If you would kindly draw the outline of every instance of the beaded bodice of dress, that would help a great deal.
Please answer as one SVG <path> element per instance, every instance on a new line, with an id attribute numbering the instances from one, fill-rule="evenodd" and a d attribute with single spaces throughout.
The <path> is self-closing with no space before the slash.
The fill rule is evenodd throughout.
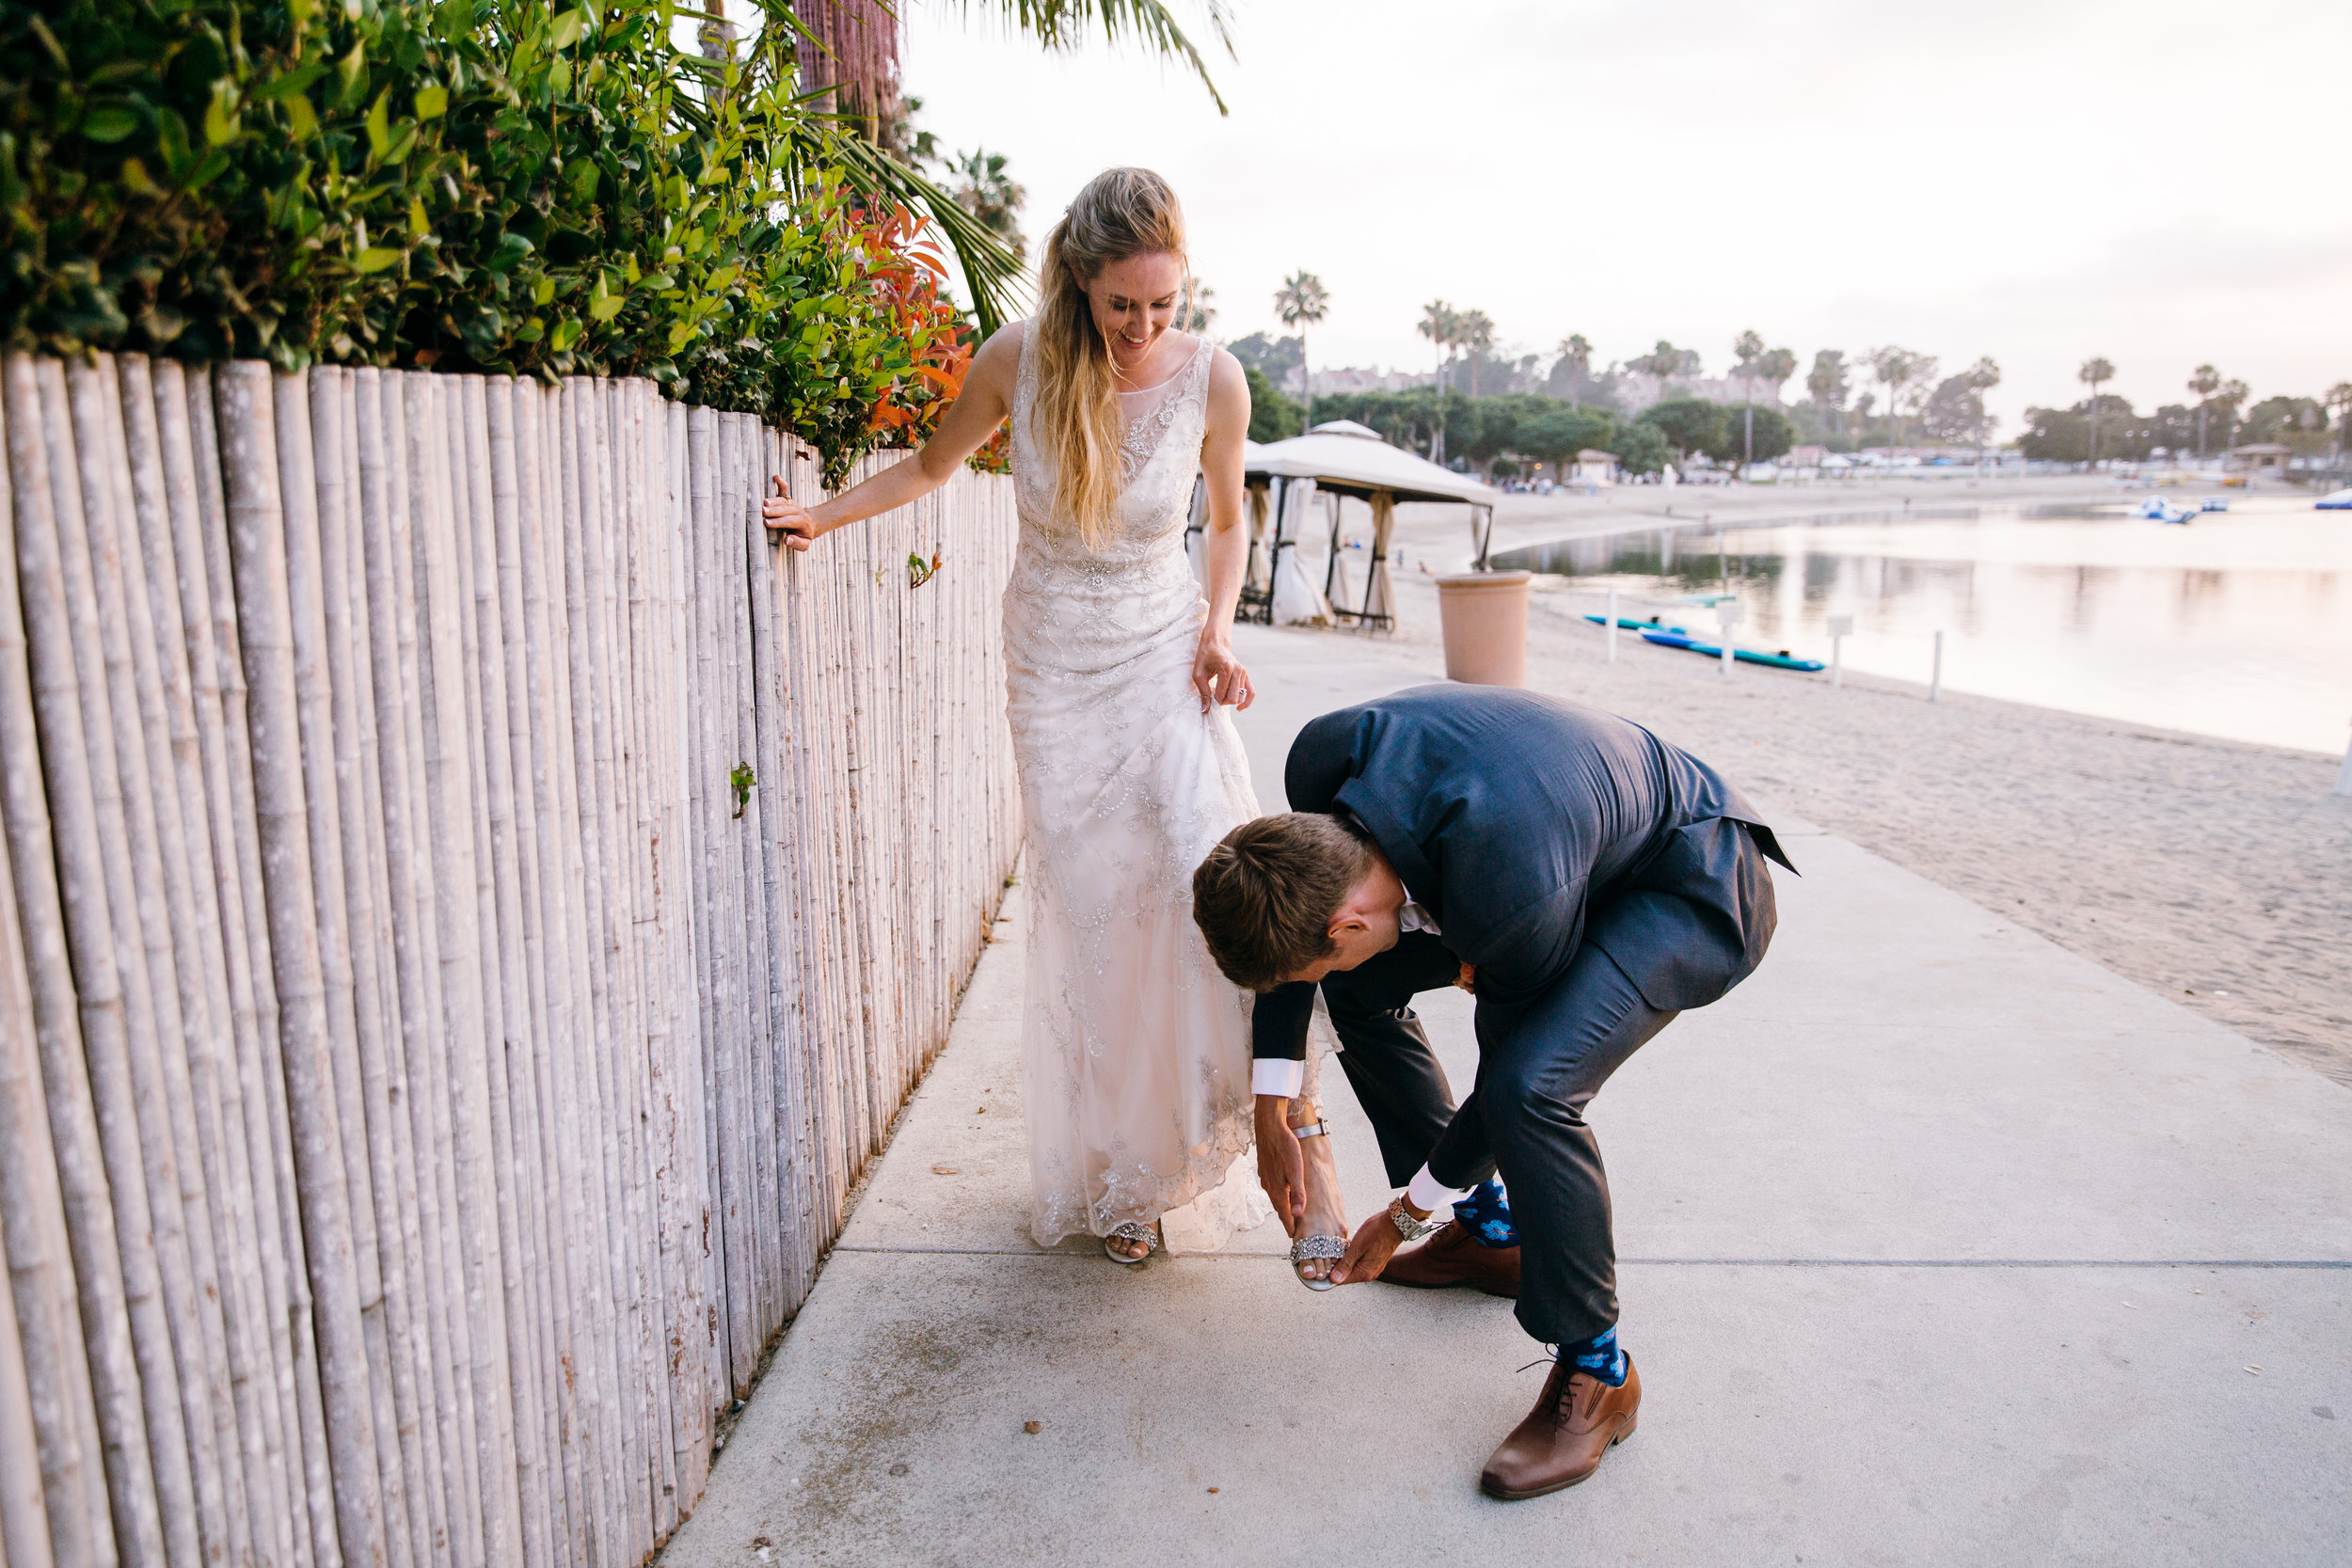
<path id="1" fill-rule="evenodd" d="M 1182 538 L 1205 428 L 1206 385 L 1215 347 L 1199 339 L 1184 362 L 1161 383 L 1121 395 L 1120 497 L 1108 536 L 1089 546 L 1068 521 L 1055 515 L 1055 476 L 1038 455 L 1029 429 L 1034 399 L 1034 332 L 1025 331 L 1013 413 L 1013 468 L 1017 504 L 1023 526 L 1022 555 L 1041 557 L 1033 563 L 1086 568 L 1093 572 L 1170 558 L 1183 566 Z"/>

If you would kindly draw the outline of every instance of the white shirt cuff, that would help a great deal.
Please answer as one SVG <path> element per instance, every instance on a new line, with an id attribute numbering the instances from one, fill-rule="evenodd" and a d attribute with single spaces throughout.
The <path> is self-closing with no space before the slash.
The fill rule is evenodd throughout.
<path id="1" fill-rule="evenodd" d="M 1469 1189 L 1450 1189 L 1438 1182 L 1425 1164 L 1412 1179 L 1406 1189 L 1406 1196 L 1410 1203 L 1426 1213 L 1450 1205 L 1468 1195 Z"/>
<path id="2" fill-rule="evenodd" d="M 1303 1059 L 1277 1058 L 1254 1058 L 1252 1073 L 1253 1094 L 1292 1099 L 1297 1098 L 1303 1085 L 1304 1068 Z"/>

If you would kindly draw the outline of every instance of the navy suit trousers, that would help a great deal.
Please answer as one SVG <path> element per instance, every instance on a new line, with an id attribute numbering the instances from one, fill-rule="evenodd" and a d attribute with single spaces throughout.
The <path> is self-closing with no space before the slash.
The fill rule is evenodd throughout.
<path id="1" fill-rule="evenodd" d="M 1610 911 L 1602 909 L 1566 974 L 1521 1014 L 1506 1037 L 1482 1051 L 1475 1091 L 1456 1115 L 1448 1081 L 1410 1005 L 1417 994 L 1454 983 L 1459 962 L 1436 937 L 1415 932 L 1355 970 L 1329 974 L 1321 986 L 1342 1049 L 1338 1058 L 1376 1132 L 1390 1182 L 1401 1188 L 1426 1160 L 1439 1181 L 1464 1189 L 1499 1171 L 1511 1195 L 1512 1215 L 1521 1236 L 1520 1324 L 1536 1339 L 1554 1344 L 1588 1338 L 1617 1323 L 1614 1250 L 1607 1178 L 1596 1136 L 1583 1109 L 1616 1068 L 1677 1015 L 1655 1007 L 1592 936 L 1607 934 Z M 1303 1037 L 1313 995 L 1310 985 L 1281 988 L 1260 998 L 1261 1029 Z"/>

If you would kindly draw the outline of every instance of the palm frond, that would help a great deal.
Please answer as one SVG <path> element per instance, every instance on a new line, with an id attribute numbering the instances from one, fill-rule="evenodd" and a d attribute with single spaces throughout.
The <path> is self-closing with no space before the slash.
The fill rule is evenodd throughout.
<path id="1" fill-rule="evenodd" d="M 1003 324 L 1025 291 L 1025 265 L 998 236 L 932 182 L 855 133 L 842 133 L 833 140 L 830 150 L 860 182 L 930 216 L 939 226 L 961 271 L 981 338 L 992 336 Z"/>
<path id="2" fill-rule="evenodd" d="M 1133 36 L 1156 55 L 1179 60 L 1197 76 L 1222 116 L 1230 113 L 1201 55 L 1167 5 L 1158 0 L 962 0 L 966 16 L 977 8 L 1000 13 L 1010 30 L 1031 37 L 1047 49 L 1065 52 L 1077 48 L 1087 36 L 1097 32 L 1115 45 Z M 1203 8 L 1216 43 L 1229 58 L 1235 57 L 1225 0 L 1203 0 Z"/>

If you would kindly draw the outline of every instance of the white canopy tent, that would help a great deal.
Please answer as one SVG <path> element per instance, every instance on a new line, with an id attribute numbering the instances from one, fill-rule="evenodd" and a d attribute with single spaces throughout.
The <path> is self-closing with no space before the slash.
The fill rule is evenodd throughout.
<path id="1" fill-rule="evenodd" d="M 1327 597 L 1336 590 L 1347 597 L 1339 570 L 1341 542 L 1334 510 L 1329 562 L 1318 598 L 1331 614 L 1383 626 L 1392 624 L 1393 603 L 1388 566 L 1395 504 L 1401 501 L 1454 502 L 1470 506 L 1478 565 L 1485 568 L 1496 490 L 1470 475 L 1456 473 L 1383 441 L 1375 432 L 1354 421 L 1339 420 L 1317 425 L 1306 435 L 1263 446 L 1246 445 L 1244 472 L 1252 492 L 1251 605 L 1263 604 L 1271 622 L 1287 556 L 1297 547 L 1304 507 L 1280 502 L 1316 491 L 1363 499 L 1371 506 L 1374 519 L 1372 560 L 1360 601 L 1353 609 Z M 1269 497 L 1278 525 L 1265 548 L 1263 578 L 1260 578 L 1258 547 L 1266 511 L 1260 496 Z"/>

